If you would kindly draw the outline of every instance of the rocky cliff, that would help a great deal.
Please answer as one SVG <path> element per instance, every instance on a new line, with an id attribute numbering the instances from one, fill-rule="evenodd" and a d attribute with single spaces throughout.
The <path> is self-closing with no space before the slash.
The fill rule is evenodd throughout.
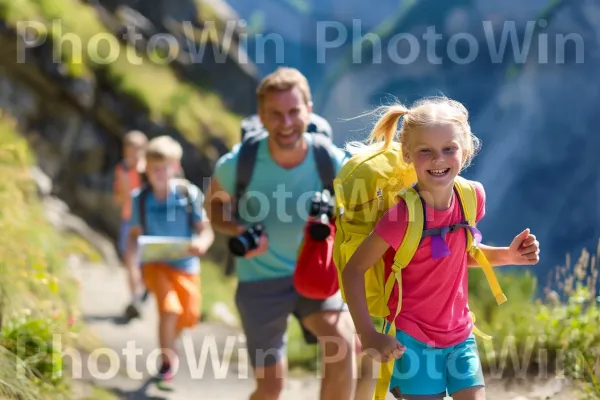
<path id="1" fill-rule="evenodd" d="M 122 135 L 130 129 L 141 129 L 150 137 L 167 133 L 180 140 L 185 149 L 184 166 L 187 177 L 198 183 L 211 173 L 215 160 L 237 140 L 241 117 L 253 111 L 256 75 L 251 62 L 240 62 L 239 56 L 243 50 L 235 46 L 239 31 L 231 31 L 232 45 L 227 48 L 213 47 L 225 33 L 227 19 L 236 20 L 236 16 L 219 2 L 169 1 L 153 1 L 151 7 L 132 8 L 124 1 L 81 2 L 77 0 L 29 1 L 15 2 L 0 0 L 0 108 L 18 118 L 20 129 L 29 140 L 41 169 L 53 182 L 53 193 L 65 201 L 72 210 L 94 226 L 114 236 L 118 232 L 119 214 L 111 203 L 112 171 L 120 157 Z M 176 57 L 168 63 L 158 62 L 167 57 L 169 48 L 156 47 L 152 52 L 146 51 L 153 38 L 162 33 L 177 39 Z M 100 44 L 99 35 L 109 35 L 111 47 L 98 46 L 98 54 L 105 58 L 114 50 L 120 55 L 105 64 L 91 58 L 90 43 Z M 136 42 L 122 36 L 127 27 L 134 27 L 141 36 Z M 79 55 L 70 44 L 59 40 L 81 40 L 83 51 Z M 201 60 L 191 60 L 189 49 L 206 49 Z M 192 21 L 193 31 L 183 32 L 179 21 Z M 136 64 L 126 57 L 137 53 L 142 61 Z M 31 29 L 19 31 L 23 23 L 28 23 Z M 51 29 L 58 19 L 60 31 Z M 202 12 L 198 11 L 197 4 L 202 4 Z M 159 55 L 157 62 L 152 55 Z"/>

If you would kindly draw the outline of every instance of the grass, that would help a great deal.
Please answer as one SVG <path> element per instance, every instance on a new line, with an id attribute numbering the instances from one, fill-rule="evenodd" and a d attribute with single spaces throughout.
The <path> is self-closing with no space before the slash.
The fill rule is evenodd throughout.
<path id="1" fill-rule="evenodd" d="M 180 81 L 171 67 L 160 60 L 156 53 L 139 54 L 133 47 L 118 40 L 102 22 L 93 7 L 77 0 L 0 0 L 0 15 L 10 24 L 14 26 L 21 20 L 37 21 L 45 26 L 49 36 L 53 39 L 54 49 L 60 49 L 59 55 L 73 78 L 83 78 L 101 70 L 105 70 L 112 88 L 116 94 L 134 99 L 147 109 L 151 119 L 158 123 L 170 122 L 188 141 L 201 148 L 206 146 L 206 140 L 211 137 L 218 137 L 229 146 L 233 145 L 237 137 L 241 117 L 228 111 L 218 95 L 206 89 L 202 90 L 185 82 Z M 57 45 L 62 39 L 66 40 L 61 46 Z"/>
<path id="2" fill-rule="evenodd" d="M 0 240 L 3 244 L 0 253 L 0 318 L 0 380 L 4 383 L 0 387 L 0 397 L 25 399 L 55 399 L 68 398 L 69 385 L 63 374 L 63 365 L 59 350 L 53 344 L 54 335 L 59 335 L 63 348 L 77 343 L 77 334 L 82 326 L 77 320 L 78 311 L 74 306 L 77 302 L 78 286 L 66 270 L 67 256 L 75 252 L 93 258 L 99 257 L 93 250 L 78 238 L 55 231 L 45 218 L 44 212 L 39 201 L 36 188 L 29 174 L 29 168 L 35 161 L 24 139 L 18 135 L 15 124 L 10 118 L 0 113 L 0 173 L 3 178 L 0 183 Z"/>
<path id="3" fill-rule="evenodd" d="M 496 305 L 487 288 L 484 277 L 476 272 L 470 282 L 471 307 L 478 318 L 477 323 L 483 331 L 494 336 L 492 342 L 478 339 L 483 368 L 497 377 L 513 379 L 527 379 L 531 377 L 550 378 L 556 376 L 565 376 L 580 384 L 583 388 L 583 398 L 600 398 L 599 368 L 600 350 L 600 332 L 597 328 L 600 323 L 600 298 L 597 292 L 598 267 L 600 262 L 600 241 L 595 255 L 584 249 L 575 263 L 568 262 L 555 268 L 554 280 L 543 290 L 544 298 L 537 298 L 537 280 L 529 273 L 499 273 L 499 280 L 510 301 L 500 306 Z"/>

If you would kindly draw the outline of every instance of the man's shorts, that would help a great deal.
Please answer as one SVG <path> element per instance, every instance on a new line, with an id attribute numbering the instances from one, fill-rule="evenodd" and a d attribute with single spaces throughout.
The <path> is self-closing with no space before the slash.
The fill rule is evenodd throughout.
<path id="1" fill-rule="evenodd" d="M 321 311 L 348 311 L 347 306 L 343 301 L 340 292 L 329 298 L 324 300 L 309 299 L 298 294 L 294 287 L 292 276 L 263 281 L 249 282 L 240 282 L 236 291 L 235 300 L 240 316 L 247 343 L 248 356 L 251 364 L 254 368 L 266 367 L 276 363 L 286 356 L 287 330 L 288 315 L 294 315 L 300 321 L 309 315 Z M 305 341 L 310 344 L 317 344 L 317 338 L 302 326 Z"/>
<path id="2" fill-rule="evenodd" d="M 434 395 L 448 392 L 451 397 L 457 391 L 476 386 L 484 386 L 484 378 L 482 373 L 480 360 L 475 339 L 472 333 L 463 343 L 447 348 L 435 348 L 413 338 L 402 331 L 398 331 L 396 337 L 401 344 L 407 347 L 401 358 L 395 361 L 394 370 L 389 389 L 396 398 L 400 398 L 404 395 Z"/>
<path id="3" fill-rule="evenodd" d="M 170 312 L 179 315 L 176 331 L 193 327 L 197 324 L 200 317 L 200 279 L 198 274 L 192 274 L 181 271 L 166 264 L 160 263 L 144 264 L 142 271 L 143 281 L 149 291 L 155 295 L 158 308 L 160 314 Z"/>

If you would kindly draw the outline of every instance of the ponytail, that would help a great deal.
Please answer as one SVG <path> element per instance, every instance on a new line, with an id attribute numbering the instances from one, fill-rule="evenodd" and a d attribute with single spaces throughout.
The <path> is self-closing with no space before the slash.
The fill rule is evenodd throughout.
<path id="1" fill-rule="evenodd" d="M 406 115 L 409 111 L 406 107 L 400 104 L 396 104 L 388 107 L 384 107 L 385 112 L 377 122 L 368 139 L 369 143 L 377 142 L 379 144 L 383 141 L 383 149 L 387 149 L 391 145 L 397 130 L 397 125 L 400 118 Z"/>

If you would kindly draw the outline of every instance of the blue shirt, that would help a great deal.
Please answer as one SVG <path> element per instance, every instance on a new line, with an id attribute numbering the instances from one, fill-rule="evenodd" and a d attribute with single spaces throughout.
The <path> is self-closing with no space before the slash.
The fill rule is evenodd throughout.
<path id="1" fill-rule="evenodd" d="M 290 169 L 281 168 L 271 157 L 266 138 L 259 143 L 253 174 L 245 195 L 239 203 L 240 222 L 249 227 L 254 223 L 262 222 L 269 242 L 269 247 L 265 253 L 249 259 L 236 256 L 235 263 L 236 273 L 239 281 L 257 281 L 292 276 L 295 269 L 297 255 L 303 236 L 303 232 L 308 216 L 310 200 L 314 193 L 323 189 L 317 168 L 312 146 L 312 134 L 305 133 L 305 137 L 309 143 L 309 149 L 305 158 L 300 164 Z M 240 144 L 237 144 L 231 151 L 220 158 L 215 166 L 215 176 L 225 191 L 233 197 L 235 190 L 236 167 L 238 159 Z M 342 149 L 334 148 L 334 165 L 336 175 L 348 156 Z"/>
<path id="2" fill-rule="evenodd" d="M 188 199 L 183 193 L 177 192 L 174 183 L 170 188 L 166 199 L 158 201 L 151 190 L 148 194 L 145 201 L 146 215 L 146 230 L 141 234 L 152 236 L 163 236 L 192 238 L 195 234 L 193 229 L 190 225 L 186 207 Z M 206 218 L 206 213 L 203 207 L 204 197 L 203 193 L 197 186 L 190 183 L 189 187 L 191 198 L 193 202 L 193 209 L 192 213 L 194 224 Z M 200 269 L 199 257 L 191 256 L 182 258 L 163 261 L 173 267 L 189 273 L 198 273 Z M 139 207 L 139 197 L 142 189 L 136 189 L 132 194 L 132 213 L 130 223 L 131 227 L 140 226 Z"/>

